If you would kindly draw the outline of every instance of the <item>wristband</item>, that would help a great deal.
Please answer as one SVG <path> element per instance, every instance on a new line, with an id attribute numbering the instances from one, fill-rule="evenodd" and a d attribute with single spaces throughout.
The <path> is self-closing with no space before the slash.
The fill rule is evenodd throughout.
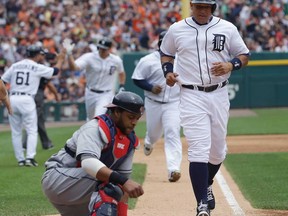
<path id="1" fill-rule="evenodd" d="M 127 178 L 115 171 L 114 171 L 110 174 L 109 178 L 109 182 L 113 183 L 114 184 L 119 184 L 123 186 L 126 182 L 128 179 L 129 178 Z"/>
<path id="2" fill-rule="evenodd" d="M 164 75 L 165 79 L 168 73 L 173 73 L 173 64 L 170 62 L 166 62 L 162 64 L 162 68 Z"/>
<path id="3" fill-rule="evenodd" d="M 124 88 L 124 84 L 119 84 L 119 88 Z"/>
<path id="4" fill-rule="evenodd" d="M 236 57 L 234 58 L 229 62 L 232 63 L 233 69 L 231 70 L 238 70 L 242 67 L 242 63 L 240 59 Z"/>

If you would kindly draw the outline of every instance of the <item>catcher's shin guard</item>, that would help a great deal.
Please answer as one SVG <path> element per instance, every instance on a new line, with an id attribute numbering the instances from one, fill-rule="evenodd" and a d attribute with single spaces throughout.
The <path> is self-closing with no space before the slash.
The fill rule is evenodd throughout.
<path id="1" fill-rule="evenodd" d="M 118 186 L 111 183 L 104 183 L 98 186 L 98 191 L 93 193 L 91 199 L 90 203 L 92 200 L 92 210 L 90 215 L 93 216 L 118 216 L 118 203 L 123 195 L 123 193 L 122 189 Z M 97 193 L 96 195 L 95 197 L 95 193 Z"/>
<path id="2" fill-rule="evenodd" d="M 128 204 L 123 202 L 119 202 L 118 205 L 118 209 L 117 207 L 118 212 L 118 216 L 127 216 L 128 214 Z"/>

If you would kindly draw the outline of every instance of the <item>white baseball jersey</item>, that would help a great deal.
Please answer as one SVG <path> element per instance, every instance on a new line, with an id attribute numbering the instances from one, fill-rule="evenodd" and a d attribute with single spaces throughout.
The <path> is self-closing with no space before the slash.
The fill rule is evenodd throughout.
<path id="1" fill-rule="evenodd" d="M 145 145 L 153 145 L 161 138 L 164 132 L 164 144 L 168 176 L 174 171 L 180 171 L 182 156 L 182 145 L 180 137 L 180 127 L 179 104 L 180 88 L 177 84 L 172 87 L 167 85 L 162 71 L 159 51 L 156 51 L 141 58 L 136 67 L 132 75 L 132 79 L 140 80 L 144 80 L 153 85 L 158 85 L 162 86 L 162 91 L 158 95 L 144 89 L 145 101 L 146 125 L 147 129 L 145 139 Z"/>
<path id="2" fill-rule="evenodd" d="M 53 68 L 45 66 L 46 65 L 36 63 L 36 62 L 29 59 L 24 59 L 12 65 L 3 75 L 2 79 L 6 82 L 10 83 L 10 93 L 16 92 L 20 92 L 29 94 L 34 96 L 37 92 L 39 86 L 40 80 L 43 77 L 47 78 L 51 78 L 53 74 L 54 70 Z"/>
<path id="3" fill-rule="evenodd" d="M 35 102 L 33 97 L 36 95 L 39 85 L 41 77 L 52 78 L 54 69 L 41 64 L 39 64 L 29 59 L 25 59 L 13 64 L 2 76 L 3 81 L 10 83 L 10 98 L 11 106 L 13 110 L 13 115 L 9 115 L 9 120 L 11 128 L 12 137 L 12 141 L 16 158 L 18 162 L 26 160 L 25 158 L 22 146 L 22 126 L 26 129 L 27 135 L 27 142 L 26 159 L 34 159 L 36 152 L 38 134 L 37 133 L 37 115 Z"/>
<path id="4" fill-rule="evenodd" d="M 107 109 L 104 106 L 110 103 L 115 93 L 115 87 L 118 73 L 125 73 L 122 59 L 120 57 L 110 53 L 108 57 L 104 59 L 100 57 L 98 51 L 87 53 L 78 58 L 75 62 L 78 67 L 85 73 L 86 77 L 85 105 L 87 116 L 87 120 L 91 120 L 95 116 L 105 113 Z"/>
<path id="5" fill-rule="evenodd" d="M 171 25 L 162 42 L 160 49 L 165 55 L 175 56 L 176 51 L 180 57 L 173 69 L 179 74 L 179 79 L 182 84 L 208 86 L 214 84 L 220 83 L 226 80 L 230 77 L 230 72 L 222 76 L 213 76 L 210 70 L 213 62 L 227 62 L 239 54 L 248 54 L 249 50 L 244 43 L 236 27 L 231 23 L 214 16 L 210 23 L 206 25 L 199 25 L 190 17 Z"/>
<path id="6" fill-rule="evenodd" d="M 172 86 L 174 87 L 169 87 L 166 83 L 161 66 L 160 59 L 160 53 L 157 51 L 154 52 L 141 58 L 136 67 L 132 75 L 132 79 L 141 80 L 145 80 L 149 82 L 150 84 L 155 85 L 159 85 L 163 88 L 162 89 L 161 93 L 157 94 L 155 94 L 150 91 L 144 90 L 144 94 L 146 98 L 147 97 L 156 101 L 163 102 L 168 102 L 179 101 L 179 97 L 180 89 L 178 85 Z"/>
<path id="7" fill-rule="evenodd" d="M 86 84 L 89 89 L 102 90 L 100 91 L 114 90 L 116 80 L 118 73 L 124 73 L 124 68 L 122 59 L 118 56 L 114 54 L 110 54 L 107 58 L 104 59 L 100 57 L 98 51 L 87 53 L 79 57 L 75 62 L 78 67 L 83 70 L 86 76 Z"/>

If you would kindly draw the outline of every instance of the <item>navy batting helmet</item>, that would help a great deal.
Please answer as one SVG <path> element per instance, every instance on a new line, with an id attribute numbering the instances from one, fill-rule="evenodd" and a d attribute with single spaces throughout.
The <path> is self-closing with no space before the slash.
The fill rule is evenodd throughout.
<path id="1" fill-rule="evenodd" d="M 164 37 L 167 32 L 166 30 L 164 31 L 162 31 L 159 35 L 158 44 L 159 49 L 160 48 L 162 41 Z"/>
<path id="2" fill-rule="evenodd" d="M 47 53 L 42 47 L 34 45 L 31 45 L 26 48 L 26 53 L 27 57 L 34 57 L 39 54 L 41 54 L 45 55 Z"/>
<path id="3" fill-rule="evenodd" d="M 98 48 L 106 49 L 110 49 L 112 46 L 112 40 L 111 40 L 108 38 L 103 38 L 100 40 L 99 41 L 97 45 Z"/>
<path id="4" fill-rule="evenodd" d="M 216 9 L 217 5 L 216 4 L 216 0 L 191 0 L 191 3 L 198 4 L 208 4 L 212 5 L 212 12 L 213 14 Z"/>
<path id="5" fill-rule="evenodd" d="M 144 103 L 142 98 L 138 95 L 132 92 L 126 91 L 122 91 L 114 96 L 112 103 L 107 105 L 106 107 L 108 108 L 119 107 L 129 112 L 137 114 L 143 114 L 144 108 Z"/>

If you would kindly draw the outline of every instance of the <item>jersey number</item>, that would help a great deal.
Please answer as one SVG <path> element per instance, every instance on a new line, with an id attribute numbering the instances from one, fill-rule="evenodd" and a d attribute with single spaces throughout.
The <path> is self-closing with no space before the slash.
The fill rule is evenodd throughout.
<path id="1" fill-rule="evenodd" d="M 30 73 L 28 72 L 24 73 L 26 72 L 17 72 L 16 80 L 16 84 L 19 85 L 23 85 L 23 84 L 28 86 L 29 84 L 29 79 Z"/>

